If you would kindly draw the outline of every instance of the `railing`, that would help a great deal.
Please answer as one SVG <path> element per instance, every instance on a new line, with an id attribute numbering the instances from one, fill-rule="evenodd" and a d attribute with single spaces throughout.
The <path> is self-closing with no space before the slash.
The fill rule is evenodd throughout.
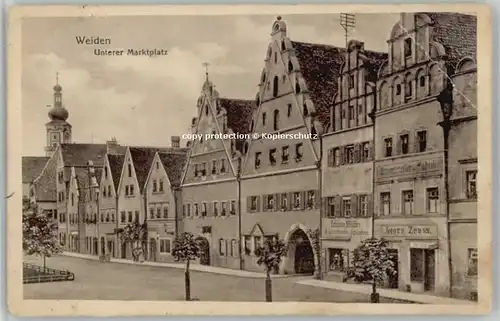
<path id="1" fill-rule="evenodd" d="M 75 277 L 74 273 L 64 270 L 58 270 L 50 268 L 43 267 L 38 265 L 27 263 L 23 263 L 23 284 L 34 283 L 52 282 L 59 281 L 74 281 Z"/>

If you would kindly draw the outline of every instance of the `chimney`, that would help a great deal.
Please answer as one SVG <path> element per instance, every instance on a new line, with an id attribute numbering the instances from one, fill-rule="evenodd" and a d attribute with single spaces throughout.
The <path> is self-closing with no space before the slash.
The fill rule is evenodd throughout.
<path id="1" fill-rule="evenodd" d="M 180 148 L 180 137 L 178 136 L 171 136 L 171 147 L 174 148 Z"/>
<path id="2" fill-rule="evenodd" d="M 120 154 L 120 146 L 117 142 L 117 141 L 115 137 L 112 137 L 110 141 L 109 139 L 106 143 L 107 147 L 107 154 Z"/>

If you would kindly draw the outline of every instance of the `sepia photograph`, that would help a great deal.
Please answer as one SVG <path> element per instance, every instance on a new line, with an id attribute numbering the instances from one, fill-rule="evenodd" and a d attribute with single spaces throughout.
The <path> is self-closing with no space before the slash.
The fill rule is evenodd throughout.
<path id="1" fill-rule="evenodd" d="M 146 7 L 16 7 L 10 13 L 8 136 L 8 258 L 9 306 L 15 315 L 87 315 L 292 314 L 487 313 L 491 304 L 491 92 L 490 77 L 477 72 L 491 68 L 490 17 L 486 6 L 413 6 L 404 11 L 405 6 L 270 6 L 256 5 L 237 8 L 214 6 L 202 13 L 188 6 Z"/>

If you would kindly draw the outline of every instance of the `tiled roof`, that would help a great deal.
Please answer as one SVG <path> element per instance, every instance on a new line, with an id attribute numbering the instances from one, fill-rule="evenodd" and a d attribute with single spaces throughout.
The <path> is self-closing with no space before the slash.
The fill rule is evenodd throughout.
<path id="1" fill-rule="evenodd" d="M 238 133 L 245 134 L 250 132 L 250 126 L 254 112 L 257 108 L 256 102 L 252 100 L 230 99 L 228 98 L 220 98 L 219 101 L 220 106 L 226 110 L 227 114 L 227 125 L 234 133 Z M 235 145 L 236 149 L 243 151 L 243 140 L 236 140 Z"/>
<path id="2" fill-rule="evenodd" d="M 158 153 L 159 158 L 163 165 L 167 174 L 172 187 L 176 187 L 180 185 L 180 183 L 184 167 L 186 163 L 187 159 L 187 153 Z"/>
<path id="3" fill-rule="evenodd" d="M 50 158 L 48 157 L 22 157 L 22 183 L 30 183 L 40 174 Z"/>
<path id="4" fill-rule="evenodd" d="M 65 166 L 86 166 L 88 163 L 88 161 L 92 161 L 95 166 L 102 166 L 104 163 L 104 158 L 106 154 L 107 150 L 106 144 L 61 144 L 61 150 L 64 163 Z"/>
<path id="5" fill-rule="evenodd" d="M 330 109 L 333 105 L 333 97 L 337 90 L 337 81 L 343 60 L 343 55 L 345 49 L 327 45 L 298 42 L 292 41 L 292 45 L 295 51 L 300 67 L 300 71 L 306 83 L 312 101 L 317 111 L 319 119 L 325 124 L 328 122 Z"/>
<path id="6" fill-rule="evenodd" d="M 115 155 L 109 154 L 107 155 L 110 167 L 110 170 L 114 184 L 115 192 L 118 187 L 121 176 L 122 169 L 124 161 L 124 155 L 115 154 L 117 155 Z"/>
<path id="7" fill-rule="evenodd" d="M 89 182 L 90 177 L 89 176 L 89 172 L 88 168 L 75 168 L 75 173 L 78 186 L 79 198 L 80 203 L 85 201 L 85 197 L 88 192 Z"/>
<path id="8" fill-rule="evenodd" d="M 186 152 L 187 148 L 162 148 L 140 147 L 130 147 L 130 151 L 140 191 L 142 192 L 145 183 L 153 160 L 156 152 L 167 152 L 173 153 L 178 152 L 182 154 Z"/>
<path id="9" fill-rule="evenodd" d="M 462 58 L 471 57 L 476 60 L 477 52 L 477 21 L 476 16 L 456 13 L 430 12 L 424 12 L 422 13 L 428 15 L 434 23 L 433 26 L 433 39 L 443 45 L 446 51 L 447 57 L 447 64 L 449 71 L 453 72 L 457 64 Z"/>

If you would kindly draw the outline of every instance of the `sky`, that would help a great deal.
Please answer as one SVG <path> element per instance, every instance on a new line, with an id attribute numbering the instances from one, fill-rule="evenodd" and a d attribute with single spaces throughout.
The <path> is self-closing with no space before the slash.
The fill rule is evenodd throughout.
<path id="1" fill-rule="evenodd" d="M 114 136 L 120 144 L 138 146 L 170 146 L 170 136 L 188 133 L 192 118 L 196 116 L 196 105 L 205 77 L 204 61 L 209 63 L 209 76 L 222 97 L 246 99 L 254 99 L 269 43 L 271 28 L 277 16 L 267 15 L 227 15 L 223 16 L 185 16 L 73 17 L 25 18 L 22 27 L 22 89 L 23 155 L 43 156 L 46 143 L 45 124 L 49 121 L 47 105 L 53 104 L 53 87 L 56 82 L 56 73 L 59 73 L 59 83 L 63 89 L 63 103 L 69 113 L 68 122 L 72 125 L 73 141 L 79 143 L 102 143 Z M 282 15 L 287 25 L 287 36 L 296 41 L 345 46 L 344 32 L 339 23 L 338 14 Z M 356 26 L 349 38 L 364 41 L 366 49 L 386 52 L 390 31 L 399 18 L 399 14 L 356 14 Z M 155 57 L 139 56 L 94 56 L 94 48 L 139 48 L 168 50 L 168 55 Z M 112 44 L 98 46 L 77 44 L 76 36 L 108 37 Z"/>

